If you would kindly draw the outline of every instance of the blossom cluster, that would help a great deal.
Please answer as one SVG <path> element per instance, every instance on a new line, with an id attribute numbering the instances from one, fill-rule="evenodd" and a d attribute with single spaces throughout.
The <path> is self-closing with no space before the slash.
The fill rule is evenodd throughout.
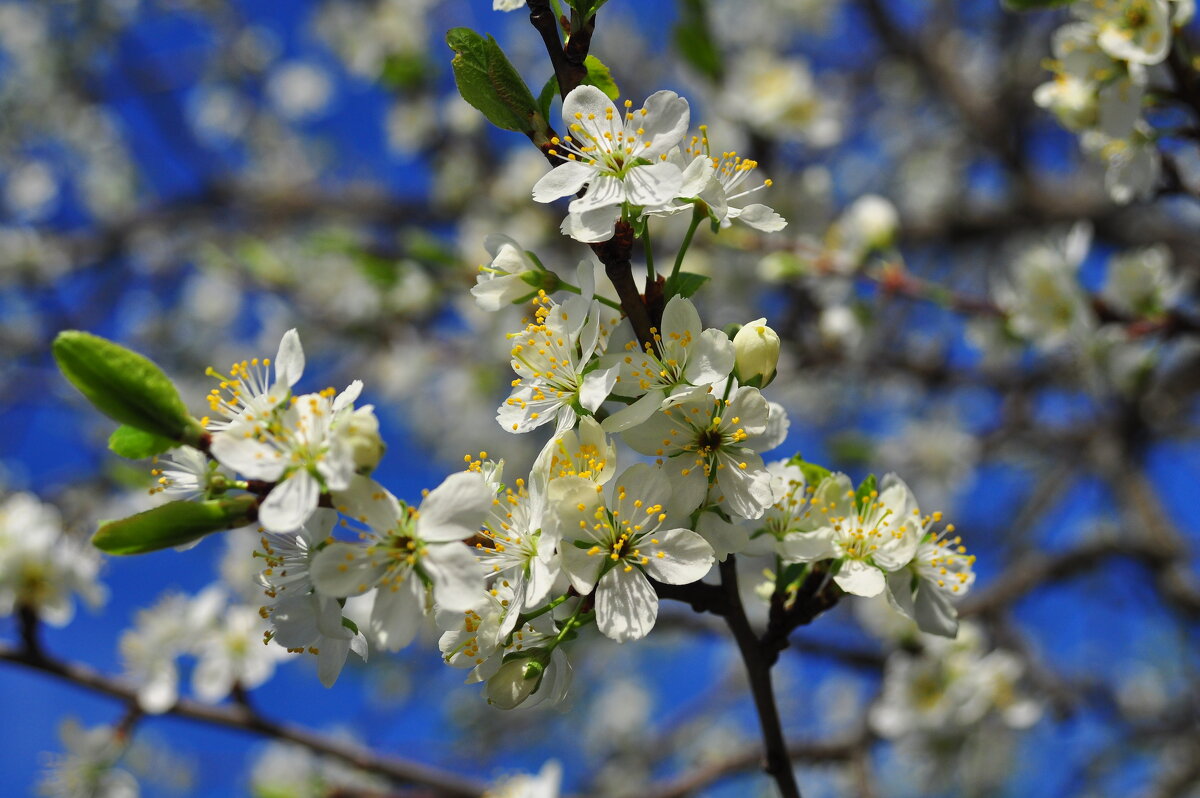
<path id="1" fill-rule="evenodd" d="M 288 651 L 315 656 L 321 682 L 333 684 L 351 651 L 365 659 L 369 646 L 392 652 L 410 644 L 428 616 L 442 631 L 439 647 L 447 664 L 471 670 L 467 681 L 484 682 L 489 703 L 505 708 L 564 696 L 572 675 L 564 646 L 590 624 L 617 643 L 639 640 L 654 628 L 660 607 L 656 585 L 686 585 L 703 579 L 717 561 L 739 553 L 775 555 L 785 595 L 806 578 L 829 580 L 844 593 L 887 596 L 925 630 L 952 637 L 957 625 L 951 600 L 971 588 L 973 560 L 936 513 L 923 516 L 909 488 L 893 475 L 854 487 L 847 477 L 795 459 L 765 465 L 762 455 L 784 443 L 789 425 L 786 412 L 761 392 L 774 379 L 781 341 L 762 317 L 727 331 L 705 327 L 691 298 L 673 291 L 646 339 L 595 291 L 592 263 L 581 263 L 572 286 L 509 238 L 495 235 L 487 242 L 494 261 L 482 271 L 474 294 L 486 311 L 527 300 L 530 313 L 523 328 L 510 333 L 511 393 L 496 410 L 496 422 L 508 433 L 551 432 L 529 472 L 506 482 L 505 463 L 481 453 L 412 505 L 371 477 L 385 450 L 372 405 L 356 406 L 363 384 L 299 394 L 306 358 L 295 330 L 284 334 L 275 359 L 241 361 L 208 374 L 218 382 L 208 396 L 207 453 L 182 446 L 155 463 L 155 491 L 177 499 L 211 499 L 237 488 L 255 495 L 265 604 L 256 614 L 229 607 L 244 623 L 213 625 L 223 594 L 165 598 L 165 606 L 145 613 L 122 644 L 127 661 L 143 684 L 143 708 L 158 712 L 174 702 L 178 677 L 171 652 L 197 655 L 196 693 L 211 700 L 269 677 L 276 656 L 246 654 L 245 638 L 258 634 Z M 562 162 L 532 188 L 536 200 L 575 194 L 562 230 L 583 241 L 598 241 L 622 219 L 646 234 L 652 219 L 694 207 L 693 224 L 707 216 L 716 230 L 736 219 L 764 231 L 782 228 L 784 220 L 764 205 L 732 203 L 755 163 L 731 153 L 711 157 L 705 130 L 681 148 L 690 113 L 686 100 L 662 91 L 622 118 L 601 91 L 584 85 L 563 102 L 571 137 L 553 143 Z M 187 628 L 214 626 L 212 638 L 181 640 L 164 618 L 181 614 L 198 619 Z M 618 442 L 640 458 L 618 469 Z"/>
<path id="2" fill-rule="evenodd" d="M 1162 168 L 1154 130 L 1143 118 L 1143 105 L 1149 86 L 1148 69 L 1165 62 L 1170 52 L 1174 30 L 1186 25 L 1195 14 L 1194 0 L 1086 0 L 1072 5 L 1074 20 L 1055 31 L 1053 46 L 1053 80 L 1038 87 L 1033 96 L 1037 104 L 1052 111 L 1066 128 L 1081 134 L 1084 149 L 1106 164 L 1105 184 L 1111 198 L 1120 204 L 1152 196 Z"/>

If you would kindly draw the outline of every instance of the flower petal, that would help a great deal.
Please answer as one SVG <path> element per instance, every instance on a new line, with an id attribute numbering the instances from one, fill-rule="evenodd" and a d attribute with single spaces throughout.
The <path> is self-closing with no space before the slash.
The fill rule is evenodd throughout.
<path id="1" fill-rule="evenodd" d="M 210 449 L 213 456 L 219 463 L 242 474 L 251 479 L 271 481 L 277 480 L 283 473 L 287 465 L 287 460 L 279 449 L 259 440 L 255 435 L 255 428 L 252 424 L 235 422 L 225 429 L 214 434 Z"/>
<path id="2" fill-rule="evenodd" d="M 654 626 L 658 611 L 658 598 L 646 577 L 639 568 L 618 564 L 601 578 L 597 587 L 595 601 L 597 626 L 604 635 L 618 642 L 625 642 L 645 637 Z"/>
<path id="3" fill-rule="evenodd" d="M 487 486 L 481 474 L 465 471 L 452 474 L 424 498 L 420 505 L 417 526 L 418 536 L 428 542 L 460 541 L 477 533 L 492 503 L 493 493 Z"/>
<path id="4" fill-rule="evenodd" d="M 569 213 L 562 223 L 560 229 L 562 233 L 582 243 L 595 243 L 610 239 L 614 234 L 615 225 L 621 214 L 621 207 L 616 205 L 599 208 L 582 213 Z"/>
<path id="5" fill-rule="evenodd" d="M 735 218 L 754 229 L 764 232 L 776 232 L 783 229 L 787 226 L 787 221 L 779 214 L 769 207 L 761 204 L 751 204 L 739 209 L 730 209 L 729 218 Z"/>
<path id="6" fill-rule="evenodd" d="M 345 542 L 334 542 L 314 555 L 310 568 L 310 576 L 316 590 L 325 596 L 340 598 L 365 593 L 376 585 L 387 570 L 387 561 L 382 554 L 370 555 L 365 547 Z"/>
<path id="7" fill-rule="evenodd" d="M 370 618 L 369 625 L 375 643 L 384 650 L 395 651 L 407 646 L 417 635 L 423 615 L 424 587 L 414 574 L 402 582 L 382 589 L 377 594 Z"/>
<path id="8" fill-rule="evenodd" d="M 848 559 L 843 562 L 842 568 L 833 580 L 846 592 L 865 597 L 871 597 L 879 595 L 885 588 L 885 579 L 883 573 L 879 569 L 860 560 Z"/>
<path id="9" fill-rule="evenodd" d="M 455 542 L 429 546 L 422 564 L 434 583 L 434 599 L 439 606 L 452 611 L 464 612 L 473 607 L 484 584 L 484 572 L 482 566 L 471 550 L 465 544 Z"/>
<path id="10" fill-rule="evenodd" d="M 658 540 L 658 544 L 642 544 L 650 561 L 644 565 L 645 572 L 652 578 L 669 584 L 682 585 L 697 581 L 706 575 L 714 562 L 714 552 L 712 546 L 700 535 L 690 530 L 677 528 L 655 533 L 654 538 Z"/>
<path id="11" fill-rule="evenodd" d="M 574 195 L 599 172 L 598 168 L 576 161 L 567 161 L 558 165 L 534 184 L 532 192 L 533 199 L 538 202 L 548 203 L 560 198 Z"/>
<path id="12" fill-rule="evenodd" d="M 676 165 L 666 161 L 660 161 L 645 165 L 633 167 L 627 172 L 624 182 L 624 198 L 633 204 L 643 206 L 653 206 L 663 204 L 678 196 L 683 180 L 682 173 Z"/>
<path id="13" fill-rule="evenodd" d="M 305 365 L 305 357 L 297 331 L 293 328 L 288 330 L 282 337 L 274 363 L 276 383 L 285 385 L 290 388 L 296 384 L 302 375 Z"/>
<path id="14" fill-rule="evenodd" d="M 301 468 L 294 471 L 274 487 L 259 507 L 258 519 L 261 525 L 270 532 L 282 533 L 296 531 L 307 521 L 317 507 L 321 489 L 320 484 L 306 469 Z"/>
<path id="15" fill-rule="evenodd" d="M 666 153 L 680 142 L 687 130 L 690 120 L 690 108 L 686 99 L 669 90 L 661 90 L 648 97 L 640 112 L 634 114 L 631 123 L 633 127 L 642 129 L 641 140 L 651 145 L 638 154 L 648 159 L 653 159 Z"/>

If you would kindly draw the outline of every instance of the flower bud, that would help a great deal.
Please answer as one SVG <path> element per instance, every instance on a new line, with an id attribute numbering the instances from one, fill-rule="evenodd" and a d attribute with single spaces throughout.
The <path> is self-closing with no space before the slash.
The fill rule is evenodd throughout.
<path id="1" fill-rule="evenodd" d="M 345 427 L 345 439 L 351 450 L 357 473 L 368 474 L 378 465 L 386 448 L 380 436 L 378 420 L 373 411 L 373 407 L 369 405 L 356 409 L 343 423 Z"/>
<path id="2" fill-rule="evenodd" d="M 766 324 L 766 318 L 761 318 L 745 325 L 737 332 L 733 339 L 735 354 L 735 376 L 740 384 L 761 388 L 769 384 L 774 378 L 780 352 L 780 340 L 776 332 Z"/>
<path id="3" fill-rule="evenodd" d="M 545 669 L 541 651 L 509 659 L 500 668 L 486 683 L 486 696 L 489 703 L 502 709 L 512 709 L 521 704 L 537 691 L 541 684 Z"/>

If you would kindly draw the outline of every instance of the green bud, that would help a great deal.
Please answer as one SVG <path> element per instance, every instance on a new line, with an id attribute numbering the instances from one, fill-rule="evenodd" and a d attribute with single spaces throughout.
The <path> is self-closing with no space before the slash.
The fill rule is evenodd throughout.
<path id="1" fill-rule="evenodd" d="M 532 650 L 508 659 L 487 682 L 485 692 L 489 703 L 502 709 L 512 709 L 524 702 L 537 691 L 541 684 L 549 654 L 542 650 Z"/>
<path id="2" fill-rule="evenodd" d="M 198 446 L 205 435 L 203 427 L 191 416 L 170 379 L 150 360 L 109 340 L 80 331 L 68 330 L 59 333 L 53 344 L 53 355 L 64 376 L 99 410 L 120 423 L 172 441 Z"/>
<path id="3" fill-rule="evenodd" d="M 127 518 L 102 524 L 91 541 L 98 548 L 110 554 L 125 555 L 138 554 L 186 544 L 212 533 L 245 525 L 256 519 L 258 500 L 254 495 L 241 494 L 230 498 L 197 502 L 185 501 L 170 502 Z"/>

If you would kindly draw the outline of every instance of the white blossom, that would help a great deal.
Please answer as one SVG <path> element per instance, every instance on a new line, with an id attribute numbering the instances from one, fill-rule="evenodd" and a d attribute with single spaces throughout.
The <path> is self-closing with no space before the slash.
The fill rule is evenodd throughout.
<path id="1" fill-rule="evenodd" d="M 369 625 L 373 639 L 385 650 L 397 650 L 411 642 L 427 609 L 426 588 L 432 588 L 435 601 L 444 608 L 464 610 L 472 607 L 484 575 L 471 549 L 461 542 L 477 533 L 494 497 L 479 473 L 459 472 L 449 477 L 414 509 L 403 504 L 379 484 L 365 477 L 355 477 L 349 490 L 334 494 L 340 512 L 366 526 L 363 543 L 333 542 L 321 550 L 312 560 L 311 577 L 318 593 L 330 597 L 355 596 L 377 589 Z"/>
<path id="2" fill-rule="evenodd" d="M 603 487 L 581 477 L 563 477 L 550 483 L 551 518 L 566 572 L 580 595 L 595 591 L 596 623 L 602 633 L 620 643 L 641 638 L 650 632 L 658 614 L 658 600 L 649 578 L 670 584 L 686 584 L 703 578 L 713 563 L 712 547 L 694 531 L 679 526 L 683 519 L 670 518 L 665 509 L 671 505 L 671 485 L 662 469 L 640 463 L 624 471 L 616 480 L 609 499 L 605 500 Z"/>
<path id="3" fill-rule="evenodd" d="M 605 322 L 598 303 L 591 299 L 590 282 L 582 295 L 573 297 L 560 305 L 540 291 L 534 318 L 522 332 L 512 334 L 511 365 L 517 377 L 513 382 L 513 392 L 497 411 L 497 420 L 502 428 L 518 433 L 528 432 L 550 422 L 556 422 L 556 433 L 574 427 L 579 414 L 577 407 L 589 413 L 595 412 L 612 390 L 619 372 L 615 365 L 588 370 L 589 361 L 601 348 L 606 337 Z M 582 264 L 578 273 L 582 281 L 587 271 Z"/>
<path id="4" fill-rule="evenodd" d="M 666 159 L 670 149 L 678 144 L 688 128 L 690 113 L 687 101 L 670 91 L 659 91 L 649 97 L 641 109 L 633 111 L 631 101 L 626 100 L 624 117 L 602 91 L 593 86 L 582 85 L 572 90 L 563 101 L 563 120 L 570 133 L 562 139 L 553 138 L 550 153 L 565 160 L 535 184 L 532 197 L 540 203 L 574 195 L 587 185 L 586 194 L 571 201 L 563 232 L 582 242 L 598 242 L 610 238 L 624 206 L 657 206 L 676 198 L 683 182 L 680 168 Z"/>
<path id="5" fill-rule="evenodd" d="M 612 414 L 601 424 L 606 432 L 619 432 L 643 423 L 661 408 L 669 407 L 692 393 L 696 386 L 710 386 L 727 378 L 735 363 L 734 345 L 723 331 L 714 328 L 704 329 L 694 304 L 688 299 L 676 295 L 669 301 L 664 309 L 661 329 L 653 333 L 658 350 L 642 347 L 634 337 L 630 325 L 619 326 L 610 345 L 614 351 L 601 359 L 601 368 L 618 370 L 611 391 L 616 396 L 638 400 Z"/>

